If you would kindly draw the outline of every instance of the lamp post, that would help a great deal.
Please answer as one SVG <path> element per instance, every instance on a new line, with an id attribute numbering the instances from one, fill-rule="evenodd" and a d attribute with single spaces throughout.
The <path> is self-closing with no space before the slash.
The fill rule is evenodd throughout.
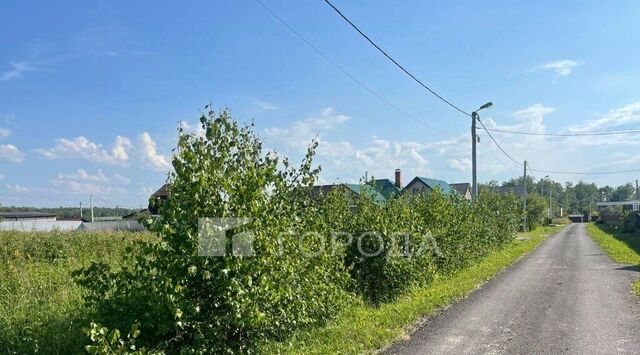
<path id="1" fill-rule="evenodd" d="M 478 195 L 477 176 L 477 170 L 476 149 L 476 145 L 478 138 L 476 131 L 476 121 L 480 119 L 477 112 L 483 109 L 489 108 L 493 106 L 492 102 L 487 102 L 478 109 L 472 112 L 472 123 L 471 127 L 472 147 L 472 189 L 473 199 L 476 200 Z"/>
<path id="2" fill-rule="evenodd" d="M 544 177 L 540 179 L 541 185 L 541 190 L 540 195 L 544 197 L 544 179 L 545 181 L 548 177 L 549 179 L 549 175 L 548 175 L 544 176 Z"/>

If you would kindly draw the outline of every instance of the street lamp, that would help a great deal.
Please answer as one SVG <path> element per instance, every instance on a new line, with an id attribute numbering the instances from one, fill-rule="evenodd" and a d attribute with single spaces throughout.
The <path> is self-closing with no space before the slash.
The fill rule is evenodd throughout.
<path id="1" fill-rule="evenodd" d="M 548 175 L 544 176 L 544 177 L 540 179 L 541 183 L 541 191 L 540 195 L 544 197 L 544 179 L 545 181 L 548 177 L 549 179 L 549 175 Z"/>
<path id="2" fill-rule="evenodd" d="M 476 120 L 480 121 L 479 120 L 479 116 L 477 112 L 481 110 L 489 108 L 493 106 L 492 102 L 487 102 L 478 108 L 477 110 L 473 111 L 471 116 L 472 118 L 471 134 L 472 140 L 472 188 L 474 201 L 478 197 L 477 175 L 476 147 L 477 140 L 478 138 L 476 134 Z"/>

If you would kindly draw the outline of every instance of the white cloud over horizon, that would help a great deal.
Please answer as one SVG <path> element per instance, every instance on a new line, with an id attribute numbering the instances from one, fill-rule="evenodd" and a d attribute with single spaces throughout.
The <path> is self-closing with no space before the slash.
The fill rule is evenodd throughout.
<path id="1" fill-rule="evenodd" d="M 566 76 L 572 73 L 574 69 L 578 66 L 582 65 L 582 63 L 572 60 L 565 59 L 563 60 L 559 60 L 550 62 L 543 64 L 531 69 L 531 71 L 544 70 L 550 70 L 554 72 L 556 76 Z"/>
<path id="2" fill-rule="evenodd" d="M 278 106 L 270 102 L 266 101 L 259 100 L 255 100 L 254 102 L 256 106 L 257 106 L 263 110 L 270 110 L 268 111 L 278 110 L 279 108 Z"/>
<path id="3" fill-rule="evenodd" d="M 171 165 L 166 157 L 162 154 L 158 154 L 157 149 L 157 145 L 148 132 L 143 132 L 139 137 L 140 146 L 140 150 L 142 155 L 142 159 L 144 164 L 154 170 L 159 171 L 168 171 L 171 169 Z"/>
<path id="4" fill-rule="evenodd" d="M 103 148 L 101 144 L 94 143 L 82 135 L 72 139 L 61 138 L 56 140 L 56 144 L 53 148 L 45 149 L 36 149 L 36 152 L 45 158 L 50 160 L 57 159 L 82 159 L 97 163 L 101 163 L 113 165 L 122 165 L 128 162 L 129 158 L 128 152 L 132 145 L 130 139 L 122 136 L 116 136 L 112 149 L 108 151 Z"/>
<path id="5" fill-rule="evenodd" d="M 116 136 L 112 145 L 111 149 L 105 149 L 102 144 L 96 143 L 91 141 L 84 136 L 80 136 L 72 139 L 62 138 L 56 140 L 56 144 L 51 148 L 43 148 L 34 150 L 44 158 L 50 160 L 78 159 L 88 161 L 96 164 L 120 166 L 124 167 L 129 166 L 132 162 L 141 164 L 134 164 L 137 166 L 145 167 L 155 171 L 168 171 L 172 168 L 169 160 L 166 156 L 158 152 L 157 144 L 148 132 L 142 132 L 138 137 L 137 144 L 134 145 L 129 138 L 122 136 Z"/>
<path id="6" fill-rule="evenodd" d="M 32 189 L 21 185 L 15 184 L 5 184 L 6 188 L 10 191 L 19 194 L 24 194 L 29 193 L 33 190 Z"/>
<path id="7" fill-rule="evenodd" d="M 6 81 L 14 79 L 20 79 L 24 78 L 25 73 L 40 70 L 31 63 L 27 61 L 20 61 L 18 62 L 8 62 L 11 69 L 0 73 L 0 81 Z"/>
<path id="8" fill-rule="evenodd" d="M 17 147 L 11 144 L 0 145 L 0 160 L 4 160 L 16 163 L 19 163 L 23 161 L 26 155 L 25 153 L 20 151 Z"/>
<path id="9" fill-rule="evenodd" d="M 122 194 L 126 192 L 126 190 L 120 186 L 115 185 L 111 183 L 111 179 L 105 175 L 100 168 L 95 174 L 91 174 L 83 169 L 78 169 L 71 173 L 60 173 L 54 178 L 50 180 L 51 185 L 59 192 L 63 192 L 77 194 L 99 194 L 103 195 L 108 194 Z M 114 180 L 116 179 L 114 174 Z"/>

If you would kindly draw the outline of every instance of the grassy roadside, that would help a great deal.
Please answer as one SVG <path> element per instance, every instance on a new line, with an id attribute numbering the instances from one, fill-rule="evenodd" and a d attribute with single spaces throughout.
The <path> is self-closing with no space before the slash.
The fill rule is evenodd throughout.
<path id="1" fill-rule="evenodd" d="M 268 344 L 264 349 L 264 353 L 356 353 L 371 352 L 383 347 L 406 334 L 421 318 L 433 315 L 440 309 L 465 296 L 486 281 L 536 247 L 549 235 L 561 229 L 563 225 L 554 227 L 541 227 L 534 231 L 522 234 L 509 245 L 501 250 L 492 253 L 479 262 L 452 275 L 438 280 L 427 287 L 414 290 L 396 302 L 385 304 L 378 308 L 374 308 L 364 305 L 353 307 L 339 316 L 337 320 L 326 326 L 296 335 L 287 343 Z"/>
<path id="2" fill-rule="evenodd" d="M 0 354 L 28 354 L 37 352 L 51 354 L 81 353 L 86 340 L 81 329 L 88 327 L 90 316 L 83 305 L 81 288 L 72 281 L 70 273 L 74 270 L 87 265 L 92 261 L 101 261 L 117 264 L 130 240 L 151 238 L 151 235 L 126 232 L 103 233 L 77 232 L 22 232 L 0 231 Z"/>
<path id="3" fill-rule="evenodd" d="M 637 233 L 624 233 L 617 231 L 610 227 L 598 225 L 591 223 L 587 227 L 587 231 L 590 236 L 613 261 L 624 264 L 636 265 L 640 265 L 640 235 Z M 632 284 L 633 291 L 640 296 L 640 278 Z"/>

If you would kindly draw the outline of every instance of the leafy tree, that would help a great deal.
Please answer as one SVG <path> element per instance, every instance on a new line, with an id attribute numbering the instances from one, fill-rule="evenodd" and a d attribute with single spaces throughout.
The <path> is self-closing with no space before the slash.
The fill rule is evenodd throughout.
<path id="1" fill-rule="evenodd" d="M 172 352 L 178 349 L 183 352 L 212 353 L 250 351 L 251 346 L 267 338 L 281 338 L 293 330 L 318 324 L 334 316 L 351 299 L 345 291 L 348 277 L 340 250 L 321 249 L 314 257 L 304 257 L 300 251 L 313 251 L 322 241 L 317 237 L 299 238 L 307 231 L 324 231 L 323 222 L 303 187 L 312 185 L 319 170 L 312 168 L 312 160 L 317 143 L 312 143 L 299 169 L 292 168 L 286 158 L 280 162 L 276 154 L 262 152 L 262 143 L 253 132 L 253 126 L 239 126 L 226 110 L 217 114 L 210 110 L 199 119 L 204 135 L 189 134 L 181 130 L 177 148 L 173 160 L 174 171 L 169 178 L 168 198 L 162 205 L 159 220 L 151 225 L 161 242 L 141 245 L 139 254 L 132 254 L 120 270 L 112 270 L 104 264 L 95 264 L 77 275 L 80 283 L 88 288 L 87 302 L 95 307 L 98 319 L 108 328 L 128 329 L 130 325 L 140 321 L 140 343 Z M 234 233 L 252 231 L 255 257 L 228 256 L 211 258 L 198 256 L 198 224 L 201 217 L 253 217 L 253 224 L 235 229 Z"/>
<path id="2" fill-rule="evenodd" d="M 542 225 L 546 216 L 547 204 L 547 200 L 538 194 L 536 193 L 529 193 L 527 196 L 527 204 L 526 208 L 527 222 L 527 226 L 528 230 L 533 230 L 538 226 Z"/>
<path id="3" fill-rule="evenodd" d="M 614 190 L 611 186 L 606 185 L 606 186 L 599 188 L 598 191 L 601 198 L 600 200 L 604 202 L 605 201 L 611 201 Z"/>
<path id="4" fill-rule="evenodd" d="M 632 199 L 635 192 L 635 189 L 633 185 L 634 184 L 628 183 L 627 184 L 616 187 L 612 194 L 611 195 L 611 200 L 614 201 L 626 201 Z"/>
<path id="5" fill-rule="evenodd" d="M 588 214 L 596 208 L 597 201 L 599 200 L 599 194 L 597 186 L 595 183 L 588 183 L 580 181 L 573 187 L 573 191 L 577 200 L 574 203 L 570 205 L 571 211 L 583 214 Z"/>

